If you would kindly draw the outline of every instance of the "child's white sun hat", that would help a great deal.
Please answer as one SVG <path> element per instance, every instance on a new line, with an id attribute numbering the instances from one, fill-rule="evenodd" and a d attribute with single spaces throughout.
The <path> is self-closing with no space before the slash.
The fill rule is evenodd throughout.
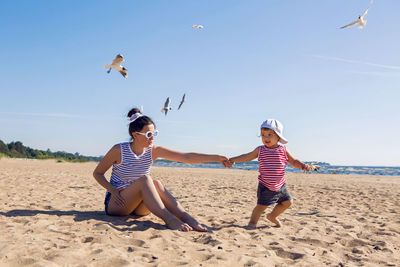
<path id="1" fill-rule="evenodd" d="M 274 119 L 268 119 L 262 123 L 261 128 L 268 128 L 272 130 L 278 135 L 280 139 L 279 142 L 283 144 L 289 143 L 288 142 L 288 141 L 283 135 L 283 126 L 278 120 Z"/>

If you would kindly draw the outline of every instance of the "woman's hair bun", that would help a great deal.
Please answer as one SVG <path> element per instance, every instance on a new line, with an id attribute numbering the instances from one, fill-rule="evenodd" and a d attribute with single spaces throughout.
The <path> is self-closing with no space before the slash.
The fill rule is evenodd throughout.
<path id="1" fill-rule="evenodd" d="M 132 133 L 135 132 L 137 132 L 142 130 L 144 126 L 152 124 L 156 127 L 155 123 L 153 122 L 151 118 L 145 115 L 141 114 L 141 110 L 137 108 L 133 108 L 128 112 L 127 117 L 128 117 L 130 121 L 129 126 L 129 134 L 133 141 L 133 137 Z M 134 115 L 138 113 L 140 113 L 139 114 L 135 116 Z M 134 117 L 132 118 L 133 115 Z"/>
<path id="2" fill-rule="evenodd" d="M 133 108 L 128 112 L 127 117 L 129 118 L 133 115 L 137 113 L 141 113 L 139 109 L 137 108 Z"/>

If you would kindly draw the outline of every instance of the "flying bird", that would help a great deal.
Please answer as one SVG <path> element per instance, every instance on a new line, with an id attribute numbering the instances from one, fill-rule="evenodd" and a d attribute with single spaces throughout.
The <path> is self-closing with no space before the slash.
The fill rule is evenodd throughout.
<path id="1" fill-rule="evenodd" d="M 161 110 L 161 112 L 164 112 L 166 117 L 166 114 L 167 116 L 168 111 L 172 109 L 170 106 L 170 98 L 168 97 L 165 102 L 164 106 Z"/>
<path id="2" fill-rule="evenodd" d="M 179 110 L 183 104 L 184 103 L 186 102 L 185 98 L 185 94 L 184 94 L 180 103 L 178 109 Z"/>
<path id="3" fill-rule="evenodd" d="M 202 29 L 205 27 L 202 25 L 193 25 L 192 28 L 197 29 Z"/>
<path id="4" fill-rule="evenodd" d="M 360 16 L 359 15 L 357 20 L 349 24 L 339 28 L 342 29 L 353 26 L 357 24 L 359 24 L 358 27 L 360 29 L 364 28 L 366 26 L 367 20 L 365 20 L 365 16 L 367 15 L 368 11 L 371 6 L 373 1 L 372 2 L 371 0 L 370 5 L 366 10 L 363 15 Z"/>
<path id="5" fill-rule="evenodd" d="M 111 65 L 105 65 L 105 69 L 106 68 L 110 69 L 106 72 L 109 73 L 111 72 L 111 69 L 113 69 L 120 72 L 121 73 L 123 77 L 127 78 L 128 75 L 127 70 L 125 67 L 121 66 L 121 64 L 124 60 L 124 57 L 120 54 L 118 54 L 112 62 Z"/>

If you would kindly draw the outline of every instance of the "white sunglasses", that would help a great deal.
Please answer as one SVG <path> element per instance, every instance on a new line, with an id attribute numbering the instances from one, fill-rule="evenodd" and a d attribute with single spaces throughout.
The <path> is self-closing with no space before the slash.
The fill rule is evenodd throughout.
<path id="1" fill-rule="evenodd" d="M 155 137 L 157 136 L 159 131 L 157 130 L 153 131 L 155 132 L 147 131 L 146 133 L 138 132 L 134 132 L 141 135 L 143 135 L 147 138 L 150 139 L 151 137 Z"/>

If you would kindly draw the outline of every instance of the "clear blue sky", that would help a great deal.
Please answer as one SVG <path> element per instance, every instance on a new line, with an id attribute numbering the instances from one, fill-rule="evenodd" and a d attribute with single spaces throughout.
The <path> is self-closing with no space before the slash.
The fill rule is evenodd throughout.
<path id="1" fill-rule="evenodd" d="M 355 27 L 342 30 L 338 28 L 355 20 L 369 6 L 369 0 L 303 1 L 262 0 L 152 1 L 9 1 L 0 3 L 0 50 L 2 63 L 0 67 L 0 139 L 5 142 L 20 141 L 32 148 L 58 150 L 87 155 L 104 155 L 112 145 L 129 139 L 126 114 L 132 106 L 143 105 L 145 114 L 153 118 L 160 133 L 156 143 L 176 150 L 223 154 L 233 156 L 251 151 L 262 142 L 257 137 L 260 125 L 266 118 L 276 118 L 284 124 L 284 134 L 289 141 L 287 146 L 294 156 L 304 161 L 315 160 L 340 165 L 400 166 L 400 49 L 400 34 L 398 16 L 400 0 L 375 0 L 366 18 L 368 22 L 366 28 L 360 30 Z M 117 72 L 107 74 L 104 68 L 119 52 L 125 56 L 129 76 L 126 80 Z M 173 110 L 166 117 L 159 111 L 167 97 L 171 97 Z M 177 112 L 177 106 L 184 92 L 188 102 Z M 192 24 L 203 24 L 205 29 L 194 30 Z"/>

